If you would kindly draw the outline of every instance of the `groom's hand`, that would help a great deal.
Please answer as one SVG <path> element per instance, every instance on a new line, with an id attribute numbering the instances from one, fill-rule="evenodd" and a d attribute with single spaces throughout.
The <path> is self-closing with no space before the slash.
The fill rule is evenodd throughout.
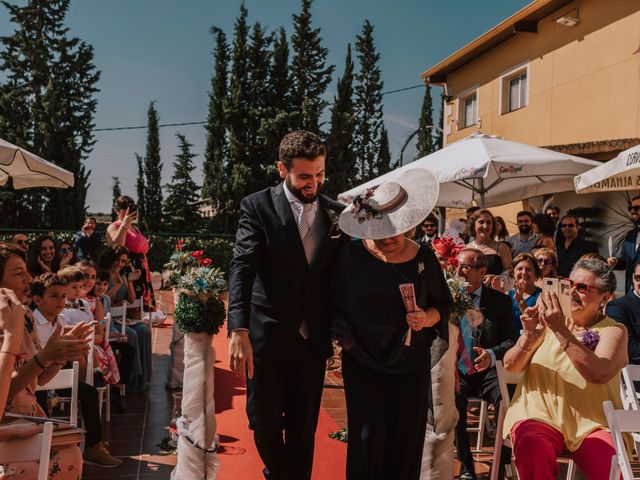
<path id="1" fill-rule="evenodd" d="M 232 370 L 238 377 L 245 378 L 245 372 L 247 372 L 249 379 L 253 378 L 254 367 L 253 362 L 253 354 L 248 331 L 246 330 L 237 330 L 232 332 L 229 347 L 230 366 Z"/>

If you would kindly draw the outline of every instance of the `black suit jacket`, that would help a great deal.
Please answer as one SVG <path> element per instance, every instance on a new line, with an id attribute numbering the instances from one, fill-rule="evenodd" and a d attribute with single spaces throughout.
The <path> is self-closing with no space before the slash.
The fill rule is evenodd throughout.
<path id="1" fill-rule="evenodd" d="M 320 195 L 317 215 L 324 215 L 329 225 L 325 236 L 321 240 L 312 263 L 308 264 L 298 229 L 282 184 L 245 197 L 241 202 L 240 217 L 229 278 L 229 295 L 228 328 L 230 332 L 238 328 L 248 329 L 254 354 L 284 359 L 288 351 L 288 347 L 298 334 L 301 322 L 305 320 L 309 333 L 309 340 L 317 352 L 324 357 L 328 357 L 332 351 L 329 332 L 329 318 L 334 297 L 332 288 L 338 284 L 334 279 L 341 256 L 346 254 L 347 238 L 337 229 L 337 218 L 344 206 L 325 196 Z"/>
<path id="2" fill-rule="evenodd" d="M 621 247 L 621 253 L 615 268 L 616 270 L 625 269 L 625 292 L 631 292 L 633 288 L 632 281 L 632 275 L 637 261 L 640 260 L 640 248 L 636 250 L 636 240 L 639 233 L 637 228 L 629 231 L 626 235 L 623 243 Z"/>
<path id="3" fill-rule="evenodd" d="M 483 286 L 480 299 L 480 308 L 485 318 L 479 340 L 480 347 L 486 349 L 490 349 L 496 354 L 496 360 L 502 360 L 505 354 L 514 344 L 517 339 L 517 335 L 514 328 L 512 309 L 512 303 L 510 297 L 489 287 Z"/>
<path id="4" fill-rule="evenodd" d="M 640 364 L 640 298 L 632 291 L 624 296 L 608 303 L 605 310 L 606 315 L 626 326 L 628 333 L 628 348 L 629 362 L 632 364 Z"/>

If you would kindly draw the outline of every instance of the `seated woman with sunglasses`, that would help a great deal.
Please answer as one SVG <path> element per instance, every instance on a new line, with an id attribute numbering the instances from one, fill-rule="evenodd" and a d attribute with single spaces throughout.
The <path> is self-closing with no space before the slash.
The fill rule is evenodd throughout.
<path id="1" fill-rule="evenodd" d="M 567 448 L 579 469 L 590 479 L 609 479 L 610 460 L 615 452 L 602 405 L 604 400 L 611 400 L 615 408 L 622 408 L 619 391 L 621 369 L 628 363 L 627 348 L 627 331 L 625 327 L 602 314 L 603 308 L 616 287 L 615 274 L 605 262 L 595 259 L 579 259 L 570 274 L 571 311 L 566 319 L 556 294 L 544 291 L 537 305 L 526 309 L 521 317 L 523 332 L 515 345 L 506 353 L 503 361 L 507 371 L 525 373 L 517 387 L 504 421 L 504 436 L 510 435 L 519 478 L 523 480 L 556 478 L 558 473 L 557 456 Z"/>
<path id="2" fill-rule="evenodd" d="M 538 247 L 533 249 L 531 253 L 534 257 L 541 271 L 539 279 L 536 283 L 537 287 L 542 287 L 542 278 L 558 278 L 557 271 L 557 256 L 555 251 L 544 247 Z"/>
<path id="3" fill-rule="evenodd" d="M 514 258 L 510 274 L 515 282 L 513 288 L 507 292 L 512 301 L 514 330 L 518 334 L 522 331 L 522 325 L 520 316 L 527 308 L 535 305 L 542 291 L 542 289 L 535 284 L 541 277 L 542 272 L 536 260 L 533 255 L 526 253 L 521 253 Z"/>

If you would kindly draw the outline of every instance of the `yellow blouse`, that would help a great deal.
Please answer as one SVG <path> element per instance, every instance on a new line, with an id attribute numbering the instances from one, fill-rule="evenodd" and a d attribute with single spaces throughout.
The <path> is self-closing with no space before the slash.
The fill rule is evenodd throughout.
<path id="1" fill-rule="evenodd" d="M 616 409 L 622 409 L 620 394 L 620 375 L 616 373 L 610 381 L 605 384 L 588 383 L 575 367 L 564 351 L 554 333 L 547 329 L 542 343 L 535 352 L 524 374 L 522 381 L 518 384 L 505 418 L 503 434 L 506 439 L 512 428 L 518 421 L 530 419 L 538 420 L 553 427 L 562 434 L 569 451 L 576 451 L 586 436 L 598 429 L 607 429 L 607 423 L 603 407 L 603 400 L 610 400 Z M 606 318 L 592 326 L 590 330 L 599 331 L 610 327 L 625 328 L 607 316 Z"/>

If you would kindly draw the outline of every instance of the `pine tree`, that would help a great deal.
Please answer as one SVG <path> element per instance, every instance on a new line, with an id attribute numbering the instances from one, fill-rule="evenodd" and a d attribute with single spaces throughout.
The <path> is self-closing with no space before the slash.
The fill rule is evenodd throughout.
<path id="1" fill-rule="evenodd" d="M 327 170 L 328 174 L 324 189 L 326 194 L 331 197 L 336 198 L 338 194 L 355 186 L 355 168 L 356 156 L 353 149 L 355 118 L 353 99 L 353 74 L 354 66 L 351 53 L 351 46 L 348 45 L 343 76 L 337 82 L 337 94 L 331 108 L 331 129 L 326 141 L 327 153 Z"/>
<path id="2" fill-rule="evenodd" d="M 160 155 L 159 130 L 158 123 L 159 123 L 158 114 L 154 106 L 154 102 L 150 102 L 148 110 L 147 139 L 144 163 L 145 185 L 144 196 L 146 223 L 146 228 L 152 232 L 160 232 L 162 223 L 162 201 L 163 197 L 161 184 L 162 166 Z"/>
<path id="3" fill-rule="evenodd" d="M 112 177 L 113 182 L 112 189 L 112 202 L 111 215 L 112 221 L 116 220 L 118 216 L 117 212 L 115 210 L 115 204 L 117 199 L 122 195 L 119 177 Z"/>
<path id="4" fill-rule="evenodd" d="M 392 170 L 396 166 L 391 164 L 391 157 L 389 141 L 388 137 L 388 133 L 386 129 L 383 124 L 381 131 L 379 147 L 379 151 L 376 160 L 376 169 L 377 175 L 382 175 Z"/>
<path id="5" fill-rule="evenodd" d="M 144 161 L 144 158 L 140 155 L 135 153 L 137 168 L 136 190 L 137 196 L 137 217 L 138 223 L 142 228 L 146 228 L 145 219 L 146 215 L 145 200 L 144 191 L 145 193 Z"/>
<path id="6" fill-rule="evenodd" d="M 171 183 L 166 186 L 168 192 L 164 206 L 164 219 L 167 230 L 175 232 L 199 232 L 202 219 L 199 213 L 199 188 L 191 176 L 195 168 L 193 159 L 196 155 L 190 152 L 192 146 L 183 134 L 177 133 L 176 135 L 179 141 L 179 152 L 173 165 L 174 171 Z"/>
<path id="7" fill-rule="evenodd" d="M 202 197 L 209 200 L 215 213 L 211 226 L 214 231 L 228 231 L 227 224 L 231 223 L 228 218 L 232 205 L 230 198 L 230 188 L 229 184 L 230 172 L 228 153 L 226 111 L 228 100 L 227 94 L 229 61 L 229 48 L 224 31 L 214 26 L 211 31 L 215 39 L 214 60 L 214 73 L 212 77 L 206 128 L 206 140 Z"/>
<path id="8" fill-rule="evenodd" d="M 440 96 L 440 105 L 438 127 L 440 129 L 436 129 L 435 142 L 435 146 L 436 150 L 443 148 L 444 144 L 443 145 L 444 134 L 443 129 L 444 131 L 444 113 L 445 105 L 444 92 L 442 92 Z"/>
<path id="9" fill-rule="evenodd" d="M 416 148 L 417 150 L 415 158 L 421 158 L 432 153 L 436 150 L 436 143 L 433 134 L 434 130 L 432 106 L 431 89 L 430 85 L 426 84 L 418 129 L 418 136 Z"/>
<path id="10" fill-rule="evenodd" d="M 382 94 L 383 84 L 378 63 L 380 56 L 376 51 L 373 40 L 373 27 L 368 20 L 365 20 L 361 34 L 356 37 L 356 53 L 360 66 L 356 79 L 355 94 L 355 108 L 356 120 L 354 145 L 357 158 L 357 175 L 359 181 L 367 181 L 377 175 L 376 160 L 380 150 L 380 141 L 383 124 Z"/>
<path id="11" fill-rule="evenodd" d="M 321 45 L 320 28 L 314 29 L 311 24 L 311 9 L 312 0 L 302 0 L 302 10 L 300 14 L 293 16 L 293 26 L 294 32 L 291 39 L 292 47 L 294 53 L 290 69 L 291 89 L 291 104 L 297 109 L 298 117 L 292 119 L 291 129 L 305 129 L 314 132 L 319 132 L 319 119 L 328 103 L 322 98 L 332 78 L 334 66 L 326 66 L 326 61 L 328 50 Z"/>
<path id="12" fill-rule="evenodd" d="M 20 198 L 18 210 L 2 212 L 10 215 L 12 226 L 31 227 L 55 226 L 59 228 L 74 228 L 83 221 L 89 173 L 82 164 L 94 146 L 93 132 L 96 103 L 94 96 L 100 75 L 93 63 L 93 48 L 77 38 L 70 37 L 64 23 L 70 0 L 53 0 L 46 2 L 31 0 L 24 6 L 16 6 L 2 1 L 17 29 L 10 36 L 0 37 L 0 42 L 4 48 L 0 53 L 0 76 L 6 79 L 0 86 L 0 135 L 9 140 L 74 173 L 75 187 L 68 189 L 49 189 L 45 191 L 31 191 L 15 194 L 6 189 L 3 196 Z"/>

